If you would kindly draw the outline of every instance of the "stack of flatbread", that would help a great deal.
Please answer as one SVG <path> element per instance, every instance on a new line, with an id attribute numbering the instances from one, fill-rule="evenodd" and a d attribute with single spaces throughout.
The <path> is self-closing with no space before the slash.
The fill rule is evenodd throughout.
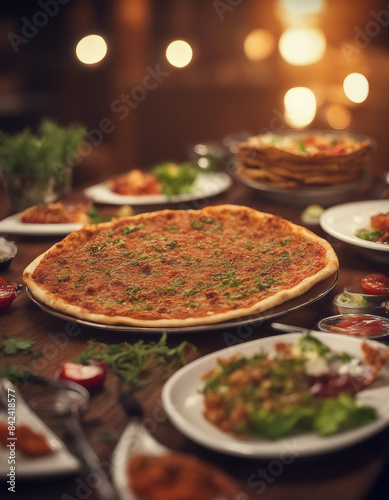
<path id="1" fill-rule="evenodd" d="M 367 169 L 370 152 L 373 148 L 373 142 L 368 138 L 360 139 L 352 134 L 331 132 L 327 133 L 296 133 L 291 134 L 279 132 L 251 137 L 239 144 L 236 169 L 238 176 L 278 188 L 306 188 L 318 186 L 328 186 L 352 182 L 363 178 Z"/>

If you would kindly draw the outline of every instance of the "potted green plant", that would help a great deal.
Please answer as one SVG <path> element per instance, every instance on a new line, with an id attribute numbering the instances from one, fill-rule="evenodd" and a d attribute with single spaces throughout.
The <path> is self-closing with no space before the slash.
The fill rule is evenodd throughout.
<path id="1" fill-rule="evenodd" d="M 12 135 L 0 131 L 0 172 L 9 198 L 12 212 L 17 212 L 38 203 L 48 203 L 58 200 L 70 191 L 72 175 L 72 165 L 76 151 L 85 135 L 85 128 L 79 125 L 72 125 L 68 127 L 62 127 L 53 121 L 46 119 L 40 123 L 36 134 L 29 127 Z"/>

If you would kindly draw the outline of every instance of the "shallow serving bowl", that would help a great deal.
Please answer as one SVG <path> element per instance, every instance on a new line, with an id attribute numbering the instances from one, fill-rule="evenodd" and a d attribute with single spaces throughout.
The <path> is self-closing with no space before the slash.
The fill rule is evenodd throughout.
<path id="1" fill-rule="evenodd" d="M 335 306 L 341 314 L 360 314 L 358 313 L 381 315 L 385 315 L 386 313 L 385 297 L 380 296 L 368 295 L 360 293 L 354 293 L 346 291 L 335 296 L 333 302 Z"/>
<path id="2" fill-rule="evenodd" d="M 335 333 L 362 338 L 367 338 L 377 340 L 383 339 L 389 336 L 389 319 L 371 314 L 342 314 L 325 318 L 319 321 L 318 326 L 319 330 L 329 333 Z"/>
<path id="3" fill-rule="evenodd" d="M 15 256 L 17 252 L 17 247 L 15 243 L 7 240 L 4 238 L 0 237 L 0 270 L 3 270 L 9 267 Z"/>

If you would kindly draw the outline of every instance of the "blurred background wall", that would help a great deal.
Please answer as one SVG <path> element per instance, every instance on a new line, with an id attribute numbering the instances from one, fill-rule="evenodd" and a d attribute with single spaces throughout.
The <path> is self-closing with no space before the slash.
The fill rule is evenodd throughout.
<path id="1" fill-rule="evenodd" d="M 380 0 L 207 0 L 14 0 L 0 2 L 0 129 L 13 133 L 27 126 L 35 127 L 42 117 L 50 117 L 65 125 L 72 122 L 84 123 L 90 132 L 75 179 L 80 184 L 137 166 L 146 167 L 165 159 L 185 160 L 190 145 L 200 141 L 221 141 L 225 136 L 247 130 L 257 131 L 296 127 L 332 128 L 357 131 L 372 136 L 378 143 L 371 169 L 379 172 L 386 170 L 386 159 L 389 155 L 389 143 L 387 130 L 389 110 L 389 3 Z M 77 45 L 85 37 L 94 34 L 103 38 L 102 48 L 90 40 L 76 52 Z M 178 46 L 168 61 L 165 49 L 175 40 L 185 41 L 188 45 Z M 288 89 L 305 88 L 304 93 L 289 94 L 289 102 L 285 97 Z M 357 74 L 347 88 L 343 80 L 351 74 Z"/>

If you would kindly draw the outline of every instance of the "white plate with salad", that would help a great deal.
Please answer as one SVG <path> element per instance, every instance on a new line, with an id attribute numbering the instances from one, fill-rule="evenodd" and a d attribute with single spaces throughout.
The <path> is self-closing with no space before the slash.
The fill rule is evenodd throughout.
<path id="1" fill-rule="evenodd" d="M 232 183 L 230 176 L 221 172 L 211 172 L 209 173 L 199 173 L 193 185 L 184 192 L 169 196 L 165 194 L 122 195 L 114 192 L 110 189 L 109 185 L 105 182 L 86 188 L 84 192 L 88 198 L 97 203 L 116 205 L 128 204 L 131 205 L 151 205 L 156 204 L 179 203 L 212 197 L 217 195 L 229 189 Z"/>
<path id="2" fill-rule="evenodd" d="M 365 255 L 379 261 L 381 260 L 386 261 L 389 257 L 389 244 L 374 241 L 370 240 L 369 234 L 373 235 L 374 230 L 371 226 L 371 217 L 380 214 L 384 214 L 389 212 L 389 200 L 368 200 L 356 202 L 346 203 L 331 207 L 323 212 L 320 219 L 320 224 L 323 230 L 332 236 L 342 241 L 350 244 L 363 251 Z"/>
<path id="3" fill-rule="evenodd" d="M 268 337 L 218 351 L 197 360 L 182 368 L 168 380 L 163 389 L 162 399 L 165 410 L 173 424 L 185 435 L 202 446 L 226 454 L 245 457 L 267 459 L 294 454 L 297 457 L 305 457 L 333 452 L 351 446 L 376 434 L 389 425 L 389 369 L 383 368 L 373 383 L 353 396 L 343 393 L 337 396 L 322 398 L 326 405 L 317 404 L 313 417 L 295 418 L 296 425 L 286 424 L 275 411 L 270 411 L 275 420 L 261 413 L 263 404 L 256 408 L 252 407 L 249 427 L 237 419 L 235 432 L 231 432 L 227 420 L 222 425 L 227 426 L 228 432 L 211 423 L 205 416 L 205 392 L 213 383 L 216 399 L 230 390 L 212 372 L 210 380 L 209 374 L 218 363 L 218 359 L 227 360 L 235 355 L 251 359 L 255 353 L 271 353 L 277 343 L 293 344 L 295 346 L 302 340 L 303 334 L 291 333 L 280 336 Z M 361 347 L 363 340 L 335 334 L 315 332 L 312 336 L 322 347 L 317 351 L 329 349 L 341 354 L 337 359 L 355 358 L 349 366 L 358 365 L 362 356 Z M 306 372 L 320 374 L 324 368 L 322 356 L 313 353 L 306 354 L 310 368 L 304 363 Z M 380 344 L 373 341 L 365 341 L 367 345 L 376 349 L 386 349 Z M 253 401 L 248 395 L 253 388 L 247 386 L 245 401 Z M 300 345 L 299 351 L 293 348 L 294 356 L 300 357 L 303 350 Z M 345 418 L 336 419 L 337 415 L 345 411 L 348 407 Z M 353 367 L 348 372 L 358 374 L 359 368 Z M 358 423 L 358 427 L 348 428 L 353 421 Z M 279 393 L 274 401 L 282 401 Z M 297 403 L 294 408 L 298 414 L 300 410 Z M 319 395 L 320 386 L 313 390 Z M 233 411 L 230 407 L 226 414 L 231 415 Z M 203 379 L 208 372 L 208 380 Z M 304 429 L 300 428 L 305 421 Z M 347 367 L 342 369 L 347 373 Z M 279 430 L 284 429 L 284 434 Z"/>

